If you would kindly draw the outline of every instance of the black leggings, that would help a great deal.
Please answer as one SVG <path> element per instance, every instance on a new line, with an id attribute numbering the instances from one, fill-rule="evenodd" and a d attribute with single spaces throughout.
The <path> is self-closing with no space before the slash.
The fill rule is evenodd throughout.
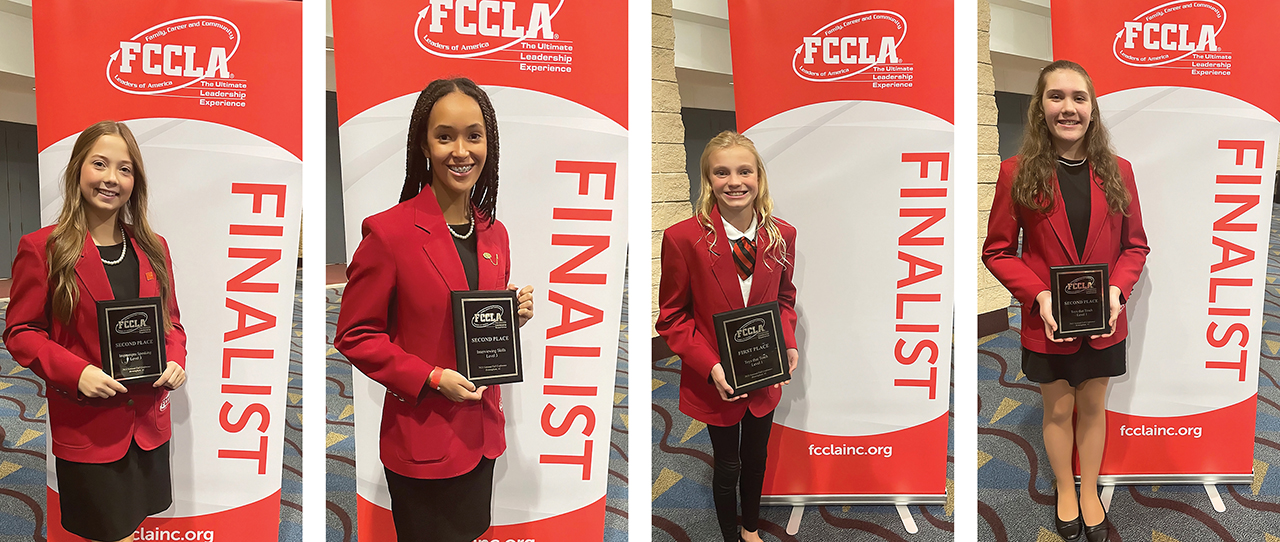
<path id="1" fill-rule="evenodd" d="M 712 485 L 714 501 L 721 530 L 726 542 L 736 542 L 739 538 L 736 489 L 739 485 L 739 474 L 741 473 L 742 528 L 750 532 L 757 531 L 761 496 L 767 456 L 767 445 L 772 424 L 773 410 L 759 419 L 748 410 L 740 422 L 729 427 L 706 426 L 713 446 L 714 464 Z"/>

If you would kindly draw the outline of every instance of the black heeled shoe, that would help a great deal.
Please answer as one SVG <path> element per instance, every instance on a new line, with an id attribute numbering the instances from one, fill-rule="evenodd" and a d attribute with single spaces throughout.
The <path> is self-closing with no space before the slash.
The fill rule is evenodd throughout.
<path id="1" fill-rule="evenodd" d="M 1054 511 L 1055 529 L 1057 533 L 1066 542 L 1075 542 L 1079 540 L 1085 528 L 1082 517 L 1082 513 L 1078 513 L 1077 517 L 1071 520 L 1064 521 L 1058 518 L 1057 513 L 1057 505 L 1056 501 L 1058 497 L 1057 492 L 1055 488 L 1055 500 Z"/>
<path id="2" fill-rule="evenodd" d="M 1097 525 L 1084 527 L 1085 539 L 1089 542 L 1104 542 L 1108 540 L 1109 532 L 1111 528 L 1111 523 L 1104 510 L 1104 518 L 1102 522 Z"/>

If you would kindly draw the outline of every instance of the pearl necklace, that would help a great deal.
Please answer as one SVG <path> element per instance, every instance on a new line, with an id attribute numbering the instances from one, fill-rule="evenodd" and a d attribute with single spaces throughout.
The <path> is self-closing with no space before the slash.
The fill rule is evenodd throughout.
<path id="1" fill-rule="evenodd" d="M 1084 164 L 1088 159 L 1081 159 L 1077 161 L 1070 161 L 1062 157 L 1058 157 L 1057 160 L 1060 163 L 1065 166 L 1072 167 L 1077 167 Z"/>
<path id="2" fill-rule="evenodd" d="M 468 213 L 468 218 L 469 228 L 465 234 L 459 234 L 455 232 L 451 226 L 447 227 L 451 235 L 456 238 L 462 240 L 466 240 L 473 234 L 475 227 L 474 215 L 472 213 Z"/>
<path id="3" fill-rule="evenodd" d="M 128 245 L 128 241 L 122 226 L 120 231 L 121 231 L 123 242 L 122 250 L 120 256 L 113 261 L 109 261 L 105 259 L 102 259 L 102 263 L 109 266 L 113 266 L 121 263 L 124 259 L 127 253 Z"/>

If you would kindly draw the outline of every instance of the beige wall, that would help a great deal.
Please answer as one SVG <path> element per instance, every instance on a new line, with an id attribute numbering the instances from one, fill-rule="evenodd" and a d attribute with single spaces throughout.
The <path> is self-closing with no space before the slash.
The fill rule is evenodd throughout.
<path id="1" fill-rule="evenodd" d="M 980 261 L 980 251 L 986 236 L 987 223 L 1000 161 L 998 153 L 999 139 L 997 128 L 997 110 L 994 97 L 995 85 L 990 49 L 990 28 L 991 12 L 989 0 L 979 0 L 977 5 L 978 11 L 977 120 L 978 124 L 977 149 L 977 210 L 978 251 L 972 263 L 977 266 L 977 313 L 981 314 L 1007 307 L 1010 301 L 1010 294 L 986 269 Z"/>
<path id="2" fill-rule="evenodd" d="M 689 180 L 685 172 L 684 129 L 680 113 L 681 101 L 675 75 L 674 26 L 672 15 L 672 0 L 652 0 L 652 145 L 651 206 L 652 279 L 651 337 L 656 335 L 652 328 L 652 323 L 656 322 L 658 302 L 657 285 L 660 279 L 660 249 L 662 232 L 669 226 L 691 216 L 692 211 L 688 199 Z"/>

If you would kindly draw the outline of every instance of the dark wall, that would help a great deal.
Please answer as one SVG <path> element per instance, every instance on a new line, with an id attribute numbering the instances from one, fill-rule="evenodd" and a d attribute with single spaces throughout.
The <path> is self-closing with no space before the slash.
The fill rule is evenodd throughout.
<path id="1" fill-rule="evenodd" d="M 695 205 L 701 188 L 700 175 L 700 158 L 703 150 L 708 142 L 716 135 L 725 130 L 736 130 L 736 119 L 734 111 L 727 111 L 691 108 L 682 108 L 681 113 L 685 131 L 686 168 L 690 181 L 690 202 Z"/>
<path id="2" fill-rule="evenodd" d="M 1007 159 L 1017 154 L 1020 147 L 1025 128 L 1027 110 L 1030 104 L 1031 96 L 1023 94 L 1000 92 L 996 91 L 995 96 L 998 113 L 997 125 L 999 137 L 999 154 L 1002 160 Z"/>
<path id="3" fill-rule="evenodd" d="M 9 278 L 19 239 L 24 235 L 40 228 L 40 207 L 36 126 L 0 121 L 0 212 L 3 216 L 3 228 L 0 232 L 0 278 Z"/>
<path id="4" fill-rule="evenodd" d="M 336 92 L 327 92 L 326 108 L 327 112 L 326 125 L 327 138 L 326 191 L 326 264 L 345 263 L 346 259 L 342 191 L 342 181 Z"/>

